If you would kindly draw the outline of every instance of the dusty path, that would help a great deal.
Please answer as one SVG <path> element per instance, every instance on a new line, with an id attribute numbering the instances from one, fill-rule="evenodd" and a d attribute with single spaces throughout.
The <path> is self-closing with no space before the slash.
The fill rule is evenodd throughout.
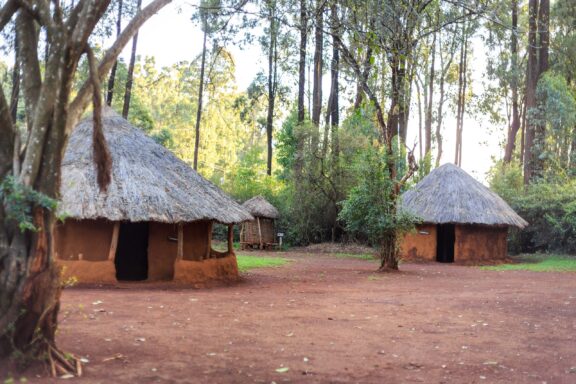
<path id="1" fill-rule="evenodd" d="M 62 348 L 87 357 L 86 378 L 74 381 L 86 383 L 285 383 L 576 383 L 576 275 L 567 273 L 495 272 L 460 266 L 432 264 L 402 264 L 400 274 L 376 274 L 374 262 L 287 253 L 293 261 L 288 267 L 256 270 L 245 275 L 245 281 L 239 285 L 206 290 L 158 289 L 68 289 L 63 293 L 59 343 Z M 29 382 L 50 382 L 28 377 Z"/>

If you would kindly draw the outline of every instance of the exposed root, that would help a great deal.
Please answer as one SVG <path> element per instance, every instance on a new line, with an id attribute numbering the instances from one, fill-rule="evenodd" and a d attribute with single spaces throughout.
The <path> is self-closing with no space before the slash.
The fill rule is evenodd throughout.
<path id="1" fill-rule="evenodd" d="M 51 375 L 54 377 L 70 376 L 81 377 L 83 372 L 82 369 L 82 363 L 79 357 L 72 354 L 65 355 L 55 347 L 49 344 L 48 351 L 48 359 L 50 366 Z"/>

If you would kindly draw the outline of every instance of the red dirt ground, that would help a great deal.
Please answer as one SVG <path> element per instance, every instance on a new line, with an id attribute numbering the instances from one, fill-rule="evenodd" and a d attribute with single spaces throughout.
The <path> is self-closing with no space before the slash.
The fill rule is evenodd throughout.
<path id="1" fill-rule="evenodd" d="M 254 270 L 245 274 L 243 282 L 233 286 L 206 289 L 152 288 L 139 287 L 98 289 L 76 288 L 65 290 L 62 299 L 61 322 L 58 339 L 60 348 L 86 357 L 85 377 L 71 381 L 84 383 L 414 383 L 576 383 L 576 275 L 571 273 L 497 272 L 462 266 L 434 264 L 403 264 L 401 273 L 375 274 L 376 263 L 355 259 L 341 259 L 326 255 L 280 254 L 294 260 L 286 267 Z M 24 373 L 29 382 L 53 382 L 29 371 Z M 276 372 L 280 368 L 288 368 L 287 373 Z"/>

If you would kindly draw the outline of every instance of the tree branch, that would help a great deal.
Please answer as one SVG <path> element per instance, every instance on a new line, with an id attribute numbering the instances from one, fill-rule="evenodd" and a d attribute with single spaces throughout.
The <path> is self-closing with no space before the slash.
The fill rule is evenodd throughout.
<path id="1" fill-rule="evenodd" d="M 19 7 L 18 0 L 8 0 L 0 10 L 0 30 L 1 32 L 11 19 L 14 14 L 15 14 Z"/>
<path id="2" fill-rule="evenodd" d="M 96 168 L 97 180 L 100 190 L 104 192 L 106 191 L 111 181 L 111 176 L 112 160 L 103 131 L 102 116 L 102 96 L 100 92 L 100 80 L 98 76 L 98 71 L 95 58 L 92 49 L 88 46 L 85 51 L 88 59 L 89 67 L 89 77 L 92 84 L 93 94 L 93 157 Z"/>

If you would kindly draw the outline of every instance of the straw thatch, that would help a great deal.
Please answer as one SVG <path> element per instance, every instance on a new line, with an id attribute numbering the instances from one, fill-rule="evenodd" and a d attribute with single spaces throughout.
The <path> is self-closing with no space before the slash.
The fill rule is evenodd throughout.
<path id="1" fill-rule="evenodd" d="M 279 211 L 262 196 L 256 196 L 244 202 L 242 206 L 247 210 L 255 217 L 262 217 L 266 218 L 275 219 L 279 217 Z"/>
<path id="2" fill-rule="evenodd" d="M 62 165 L 61 204 L 58 211 L 76 219 L 89 219 L 104 218 L 114 221 L 152 221 L 169 223 L 190 222 L 201 220 L 212 220 L 226 224 L 236 223 L 254 219 L 248 212 L 213 184 L 202 177 L 185 163 L 134 126 L 107 107 L 103 113 L 104 134 L 112 157 L 112 180 L 106 192 L 100 192 L 96 179 L 92 147 L 92 135 L 93 123 L 91 117 L 80 122 L 71 134 Z"/>
<path id="3" fill-rule="evenodd" d="M 508 204 L 499 196 L 477 181 L 463 170 L 452 164 L 446 164 L 434 170 L 411 189 L 403 194 L 401 203 L 402 209 L 419 217 L 426 223 L 444 224 L 449 223 L 513 226 L 523 228 L 529 224 L 511 209 Z"/>

